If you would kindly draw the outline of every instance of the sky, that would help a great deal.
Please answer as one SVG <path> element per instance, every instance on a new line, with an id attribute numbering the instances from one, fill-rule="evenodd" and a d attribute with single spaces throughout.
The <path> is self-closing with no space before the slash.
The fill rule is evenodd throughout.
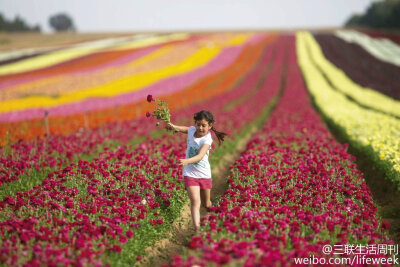
<path id="1" fill-rule="evenodd" d="M 71 16 L 78 31 L 83 32 L 119 32 L 144 31 L 227 30 L 243 30 L 252 29 L 256 30 L 340 27 L 353 13 L 364 13 L 368 6 L 377 0 L 0 0 L 0 12 L 8 19 L 14 19 L 17 14 L 31 26 L 39 24 L 43 32 L 52 32 L 47 19 L 52 15 L 63 12 Z"/>

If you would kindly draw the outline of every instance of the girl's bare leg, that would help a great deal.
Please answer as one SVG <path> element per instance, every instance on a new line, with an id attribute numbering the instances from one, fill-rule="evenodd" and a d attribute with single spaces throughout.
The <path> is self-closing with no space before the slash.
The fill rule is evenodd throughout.
<path id="1" fill-rule="evenodd" d="M 196 231 L 199 229 L 200 225 L 200 207 L 201 203 L 200 192 L 200 187 L 198 186 L 188 186 L 187 189 L 191 204 L 191 214 L 194 227 Z"/>
<path id="2" fill-rule="evenodd" d="M 201 202 L 203 206 L 203 207 L 208 208 L 211 206 L 210 193 L 211 189 L 200 189 L 201 201 Z"/>

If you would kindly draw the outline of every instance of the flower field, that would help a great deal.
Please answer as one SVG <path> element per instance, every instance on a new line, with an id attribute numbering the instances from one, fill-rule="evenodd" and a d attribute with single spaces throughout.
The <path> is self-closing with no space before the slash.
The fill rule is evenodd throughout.
<path id="1" fill-rule="evenodd" d="M 353 43 L 349 43 L 333 35 L 324 34 L 320 34 L 315 36 L 326 58 L 340 69 L 342 69 L 353 81 L 362 86 L 371 88 L 393 98 L 393 99 L 400 100 L 400 94 L 397 89 L 400 85 L 400 68 L 392 64 L 380 60 L 375 57 L 358 45 Z"/>
<path id="2" fill-rule="evenodd" d="M 232 154 L 236 146 L 254 128 L 258 129 L 239 158 L 234 159 L 227 176 L 214 178 L 224 180 L 227 188 L 201 222 L 201 230 L 188 237 L 187 246 L 180 255 L 170 255 L 170 266 L 216 265 L 247 266 L 295 265 L 294 258 L 314 256 L 328 258 L 323 252 L 323 246 L 351 244 L 370 246 L 395 243 L 389 233 L 390 225 L 382 217 L 354 157 L 348 150 L 349 145 L 358 148 L 379 169 L 382 179 L 387 179 L 400 191 L 400 104 L 396 90 L 398 66 L 395 61 L 384 60 L 359 43 L 366 38 L 374 39 L 372 49 L 387 55 L 389 50 L 382 48 L 386 39 L 364 33 L 343 31 L 313 35 L 309 32 L 282 33 L 262 32 L 195 34 L 136 35 L 81 42 L 65 46 L 0 53 L 0 265 L 15 266 L 139 266 L 146 250 L 167 235 L 188 200 L 178 159 L 185 157 L 186 141 L 184 135 L 166 132 L 162 125 L 155 127 L 156 119 L 149 115 L 153 105 L 145 98 L 150 94 L 157 100 L 167 101 L 172 121 L 179 125 L 191 125 L 193 113 L 203 109 L 211 110 L 216 118 L 216 129 L 228 133 L 228 139 L 220 147 L 214 141 L 210 155 L 211 167 L 216 166 Z M 324 123 L 333 126 L 345 135 L 347 143 L 340 144 Z M 387 70 L 368 75 L 369 66 L 376 65 Z M 371 258 L 387 258 L 386 253 L 375 253 Z M 390 42 L 391 51 L 397 51 L 398 44 Z"/>
<path id="3" fill-rule="evenodd" d="M 304 33 L 298 33 L 298 47 L 299 63 L 302 69 L 306 83 L 317 104 L 324 114 L 345 133 L 355 146 L 357 146 L 367 154 L 385 172 L 387 177 L 400 189 L 400 142 L 400 121 L 396 114 L 398 102 L 376 92 L 363 88 L 359 88 L 340 71 L 335 77 L 334 69 L 320 68 L 313 61 L 314 56 L 318 53 L 318 47 L 312 46 L 315 42 L 310 34 Z M 376 104 L 372 104 L 373 98 L 369 93 L 374 93 L 380 96 L 377 100 L 375 97 Z M 347 98 L 343 91 L 348 92 L 351 87 L 352 99 Z M 348 86 L 343 86 L 339 83 L 339 79 L 346 85 L 348 81 Z M 380 105 L 386 103 L 386 107 Z M 334 78 L 329 79 L 330 76 Z"/>
<path id="4" fill-rule="evenodd" d="M 323 124 L 311 105 L 296 61 L 295 44 L 291 42 L 285 91 L 276 108 L 262 128 L 247 145 L 247 149 L 232 166 L 231 175 L 228 179 L 229 186 L 218 205 L 212 209 L 213 212 L 202 220 L 203 229 L 198 235 L 192 236 L 183 260 L 181 256 L 175 256 L 171 266 L 205 266 L 209 261 L 218 264 L 236 264 L 244 266 L 266 266 L 279 265 L 284 266 L 293 264 L 293 257 L 307 257 L 312 253 L 323 258 L 322 247 L 327 244 L 373 244 L 387 241 L 383 234 L 386 226 L 376 218 L 376 211 L 368 189 L 360 173 L 352 162 L 352 156 L 346 152 L 346 146 L 337 143 Z"/>

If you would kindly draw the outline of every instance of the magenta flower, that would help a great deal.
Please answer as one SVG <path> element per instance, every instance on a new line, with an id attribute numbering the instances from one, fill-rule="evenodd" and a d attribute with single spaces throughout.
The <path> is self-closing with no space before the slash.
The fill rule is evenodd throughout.
<path id="1" fill-rule="evenodd" d="M 134 233 L 130 230 L 129 229 L 126 233 L 126 235 L 128 238 L 132 238 L 134 235 Z"/>
<path id="2" fill-rule="evenodd" d="M 381 229 L 384 230 L 386 230 L 390 228 L 390 223 L 387 221 L 383 221 L 381 225 Z"/>
<path id="3" fill-rule="evenodd" d="M 118 253 L 122 251 L 122 249 L 119 245 L 115 245 L 110 249 L 113 251 Z"/>
<path id="4" fill-rule="evenodd" d="M 150 104 L 151 101 L 155 101 L 155 100 L 152 95 L 148 95 L 147 98 L 147 100 Z"/>
<path id="5" fill-rule="evenodd" d="M 146 112 L 146 117 L 150 117 L 151 115 L 151 113 L 150 112 Z"/>

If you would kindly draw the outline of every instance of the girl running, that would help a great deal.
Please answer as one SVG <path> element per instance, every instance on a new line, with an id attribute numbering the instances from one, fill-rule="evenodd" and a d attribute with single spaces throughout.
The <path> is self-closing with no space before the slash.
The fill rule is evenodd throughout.
<path id="1" fill-rule="evenodd" d="M 210 193 L 212 186 L 211 168 L 208 160 L 209 154 L 213 140 L 211 135 L 210 130 L 214 132 L 217 137 L 220 145 L 224 140 L 224 139 L 227 134 L 222 132 L 217 131 L 214 127 L 215 121 L 213 114 L 207 110 L 203 110 L 194 114 L 194 126 L 179 126 L 169 123 L 165 126 L 167 130 L 175 130 L 179 132 L 187 134 L 187 146 L 185 159 L 180 159 L 179 164 L 183 167 L 184 185 L 187 190 L 191 205 L 191 214 L 195 232 L 200 228 L 200 209 L 201 203 L 208 211 L 211 206 Z"/>

